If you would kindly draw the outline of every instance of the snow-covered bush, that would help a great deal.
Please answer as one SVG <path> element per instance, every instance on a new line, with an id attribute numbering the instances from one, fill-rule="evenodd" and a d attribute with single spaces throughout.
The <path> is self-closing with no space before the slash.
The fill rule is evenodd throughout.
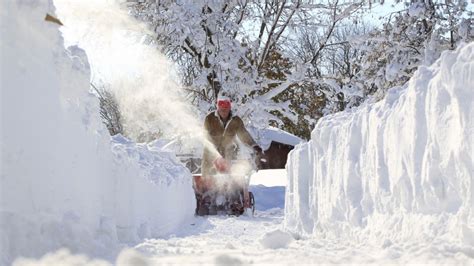
<path id="1" fill-rule="evenodd" d="M 115 136 L 115 135 L 124 133 L 123 128 L 123 124 L 122 119 L 121 110 L 119 106 L 117 98 L 114 94 L 112 90 L 103 88 L 105 87 L 98 88 L 93 84 L 91 84 L 99 100 L 100 114 L 102 120 L 104 124 L 107 128 L 111 136 Z"/>

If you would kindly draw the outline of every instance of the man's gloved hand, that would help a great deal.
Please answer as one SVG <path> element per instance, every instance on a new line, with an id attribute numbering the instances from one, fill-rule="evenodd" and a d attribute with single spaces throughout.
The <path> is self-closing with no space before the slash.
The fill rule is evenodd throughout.
<path id="1" fill-rule="evenodd" d="M 267 163 L 266 162 L 266 159 L 264 157 L 263 151 L 261 147 L 257 145 L 256 145 L 252 147 L 255 152 L 255 161 L 257 169 L 263 169 L 263 164 Z"/>
<path id="2" fill-rule="evenodd" d="M 217 170 L 217 171 L 221 173 L 228 172 L 230 169 L 230 165 L 228 161 L 222 157 L 217 157 L 213 162 L 214 166 Z"/>
<path id="3" fill-rule="evenodd" d="M 259 155 L 263 154 L 263 151 L 261 147 L 257 145 L 256 145 L 252 147 L 254 148 L 253 149 L 257 155 Z"/>

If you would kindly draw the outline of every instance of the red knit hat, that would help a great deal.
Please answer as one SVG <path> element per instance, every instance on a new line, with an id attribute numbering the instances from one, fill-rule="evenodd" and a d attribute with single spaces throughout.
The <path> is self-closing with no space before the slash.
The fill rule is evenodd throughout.
<path id="1" fill-rule="evenodd" d="M 219 97 L 217 100 L 217 107 L 219 108 L 226 109 L 230 109 L 231 107 L 231 100 L 229 98 L 225 97 Z"/>

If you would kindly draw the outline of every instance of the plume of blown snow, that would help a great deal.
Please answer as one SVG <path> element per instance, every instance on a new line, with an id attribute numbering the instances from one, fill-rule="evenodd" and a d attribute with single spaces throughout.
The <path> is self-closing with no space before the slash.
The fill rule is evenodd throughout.
<path id="1" fill-rule="evenodd" d="M 124 120 L 124 128 L 127 135 L 135 139 L 142 133 L 159 133 L 167 137 L 178 135 L 196 137 L 202 141 L 202 127 L 198 113 L 185 99 L 182 88 L 175 78 L 174 66 L 165 56 L 160 53 L 158 48 L 153 42 L 153 34 L 146 26 L 129 15 L 124 6 L 116 1 L 100 0 L 69 1 L 64 0 L 54 0 L 58 15 L 63 23 L 62 31 L 67 45 L 77 44 L 86 51 L 90 62 L 92 74 L 92 83 L 99 86 L 104 86 L 116 95 Z"/>

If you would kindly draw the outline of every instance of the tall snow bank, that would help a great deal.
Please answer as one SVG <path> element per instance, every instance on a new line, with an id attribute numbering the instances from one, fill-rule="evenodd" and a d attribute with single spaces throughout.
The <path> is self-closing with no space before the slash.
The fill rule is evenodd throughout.
<path id="1" fill-rule="evenodd" d="M 59 25 L 44 20 L 47 13 L 54 14 L 53 3 L 46 1 L 2 1 L 0 5 L 1 25 L 1 117 L 0 234 L 0 265 L 7 265 L 18 256 L 39 257 L 49 251 L 64 247 L 74 252 L 83 252 L 94 257 L 112 258 L 123 244 L 133 242 L 145 237 L 165 236 L 175 231 L 192 216 L 194 203 L 190 173 L 178 163 L 174 156 L 157 148 L 140 146 L 118 136 L 111 142 L 105 129 L 98 118 L 97 99 L 88 93 L 90 72 L 85 53 L 77 47 L 65 49 L 58 29 Z"/>
<path id="2" fill-rule="evenodd" d="M 429 67 L 421 67 L 405 87 L 392 89 L 384 100 L 373 105 L 367 105 L 356 110 L 341 113 L 321 119 L 313 130 L 311 140 L 307 143 L 300 145 L 290 154 L 288 164 L 288 183 L 285 206 L 285 225 L 287 229 L 304 236 L 314 235 L 353 238 L 378 242 L 382 245 L 411 240 L 438 244 L 447 249 L 459 249 L 469 256 L 474 257 L 473 168 L 473 142 L 474 42 L 453 51 L 446 51 L 436 63 Z"/>

